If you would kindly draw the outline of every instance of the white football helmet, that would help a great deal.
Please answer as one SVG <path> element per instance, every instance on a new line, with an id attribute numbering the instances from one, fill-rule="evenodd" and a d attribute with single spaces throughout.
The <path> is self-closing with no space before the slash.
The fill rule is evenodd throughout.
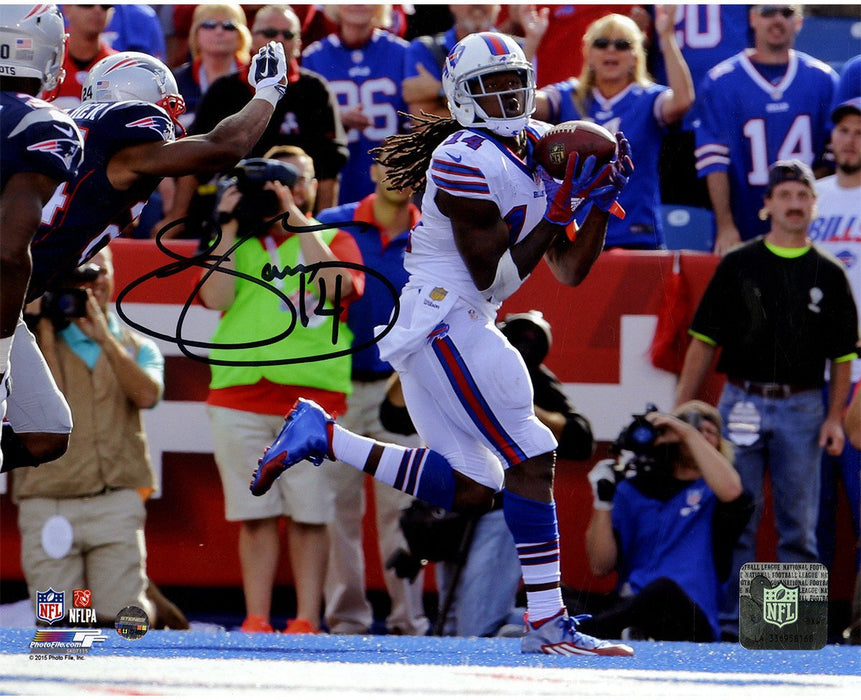
<path id="1" fill-rule="evenodd" d="M 44 92 L 54 90 L 64 77 L 63 65 L 66 36 L 63 18 L 57 6 L 52 4 L 36 5 L 0 5 L 0 74 L 11 77 L 37 78 Z"/>
<path id="2" fill-rule="evenodd" d="M 493 32 L 483 32 L 468 35 L 457 44 L 446 59 L 442 77 L 443 87 L 452 117 L 465 127 L 475 126 L 487 129 L 498 135 L 505 137 L 515 136 L 525 127 L 535 110 L 535 76 L 533 66 L 527 60 L 520 46 L 509 36 Z M 522 88 L 491 92 L 485 90 L 484 77 L 501 72 L 515 72 L 520 76 Z M 495 97 L 498 103 L 498 116 L 490 116 L 480 105 L 476 98 L 485 96 Z M 516 114 L 511 114 L 512 97 L 517 98 Z"/>
<path id="3" fill-rule="evenodd" d="M 82 102 L 115 102 L 129 100 L 136 100 L 153 103 L 165 109 L 174 123 L 178 125 L 178 118 L 185 110 L 184 100 L 179 93 L 176 81 L 170 69 L 159 60 L 139 52 L 128 51 L 110 55 L 97 62 L 89 71 L 82 88 Z"/>

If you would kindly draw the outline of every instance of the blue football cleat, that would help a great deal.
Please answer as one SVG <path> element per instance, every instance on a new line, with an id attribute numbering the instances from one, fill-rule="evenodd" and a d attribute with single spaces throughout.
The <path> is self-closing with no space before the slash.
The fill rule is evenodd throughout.
<path id="1" fill-rule="evenodd" d="M 252 495 L 259 496 L 265 494 L 280 475 L 290 467 L 306 458 L 318 467 L 329 452 L 329 434 L 328 425 L 334 421 L 316 402 L 300 398 L 286 417 L 284 425 L 272 444 L 264 452 L 252 477 L 250 488 Z"/>
<path id="2" fill-rule="evenodd" d="M 634 656 L 634 650 L 628 645 L 601 640 L 577 631 L 577 623 L 592 616 L 585 615 L 569 617 L 564 607 L 556 616 L 541 621 L 534 625 L 526 618 L 526 634 L 522 638 L 521 647 L 522 653 L 542 653 L 552 655 L 567 655 Z"/>

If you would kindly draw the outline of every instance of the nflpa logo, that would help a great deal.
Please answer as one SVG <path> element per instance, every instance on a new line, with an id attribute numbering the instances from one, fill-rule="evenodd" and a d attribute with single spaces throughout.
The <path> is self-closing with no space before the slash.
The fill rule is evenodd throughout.
<path id="1" fill-rule="evenodd" d="M 73 589 L 73 607 L 91 607 L 91 589 Z"/>

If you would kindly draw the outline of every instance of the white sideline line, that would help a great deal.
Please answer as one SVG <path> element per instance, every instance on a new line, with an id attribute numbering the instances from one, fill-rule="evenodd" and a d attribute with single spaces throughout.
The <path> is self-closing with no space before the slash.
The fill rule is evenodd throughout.
<path id="1" fill-rule="evenodd" d="M 853 676 L 733 673 L 600 669 L 589 668 L 584 664 L 566 668 L 492 667 L 323 662 L 279 660 L 106 657 L 91 656 L 80 661 L 31 661 L 26 654 L 5 655 L 0 683 L 0 693 L 36 695 L 129 694 L 161 695 L 228 694 L 279 696 L 289 693 L 291 698 L 368 698 L 391 697 L 429 700 L 488 697 L 517 698 L 648 698 L 724 698 L 735 690 L 758 697 L 843 699 L 858 697 L 861 679 Z"/>

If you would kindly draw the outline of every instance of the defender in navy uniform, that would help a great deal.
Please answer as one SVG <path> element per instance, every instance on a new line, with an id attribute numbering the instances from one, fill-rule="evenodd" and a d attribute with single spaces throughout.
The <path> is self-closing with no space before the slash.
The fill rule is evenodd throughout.
<path id="1" fill-rule="evenodd" d="M 40 220 L 40 211 L 59 183 L 70 180 L 76 173 L 82 158 L 82 138 L 74 123 L 67 115 L 35 97 L 44 89 L 52 89 L 62 80 L 65 37 L 63 19 L 55 5 L 0 6 L 0 144 L 0 326 L 0 419 L 5 415 L 31 440 L 32 450 L 44 459 L 54 459 L 65 452 L 71 427 L 71 414 L 56 387 L 32 336 L 21 321 L 21 312 L 31 272 L 30 245 Z M 34 395 L 29 386 L 58 396 L 55 429 L 44 434 L 27 421 L 28 412 L 18 398 Z M 4 440 L 0 461 L 5 453 L 15 449 Z M 16 368 L 14 394 L 10 394 L 13 364 Z"/>
<path id="2" fill-rule="evenodd" d="M 85 161 L 77 178 L 58 190 L 44 209 L 41 226 L 33 245 L 33 275 L 27 300 L 36 299 L 50 283 L 87 260 L 132 222 L 163 177 L 215 172 L 230 168 L 250 151 L 266 127 L 276 104 L 285 91 L 287 64 L 282 45 L 271 41 L 253 57 L 248 79 L 257 93 L 241 111 L 223 120 L 208 133 L 175 140 L 175 133 L 185 106 L 169 68 L 156 59 L 137 52 L 122 52 L 103 59 L 92 68 L 83 86 L 82 104 L 70 113 L 86 137 Z"/>
<path id="3" fill-rule="evenodd" d="M 91 258 L 132 220 L 163 177 L 229 168 L 249 152 L 261 134 L 285 88 L 287 63 L 281 46 L 273 42 L 262 48 L 252 61 L 249 80 L 256 90 L 254 98 L 238 113 L 226 119 L 207 134 L 175 140 L 176 119 L 185 107 L 169 69 L 162 62 L 138 52 L 115 53 L 94 65 L 84 84 L 82 104 L 73 116 L 86 138 L 85 158 L 76 177 L 58 188 L 41 212 L 42 223 L 32 244 L 33 272 L 26 300 L 36 300 L 54 280 L 60 279 Z M 59 433 L 55 414 L 66 401 L 58 393 L 31 401 L 31 430 Z M 37 465 L 47 460 L 19 432 L 18 423 L 11 421 L 15 431 L 4 436 L 4 453 L 7 444 L 16 446 L 8 468 Z M 67 441 L 71 426 L 70 419 L 64 435 Z"/>

